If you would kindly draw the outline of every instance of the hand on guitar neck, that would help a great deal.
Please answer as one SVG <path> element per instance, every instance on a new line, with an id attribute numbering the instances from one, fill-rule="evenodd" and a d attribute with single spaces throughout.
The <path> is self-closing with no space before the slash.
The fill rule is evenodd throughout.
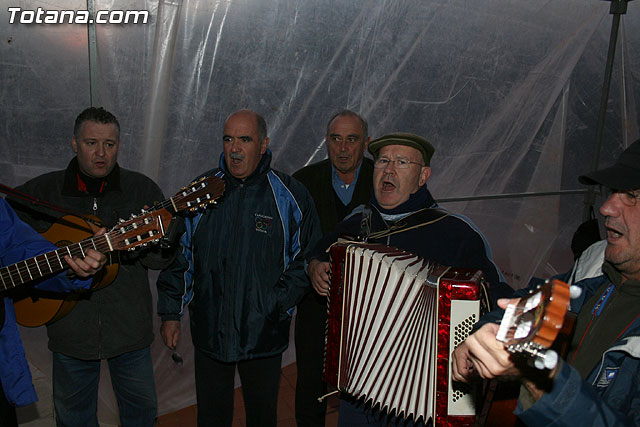
<path id="1" fill-rule="evenodd" d="M 542 396 L 543 390 L 537 386 L 535 382 L 527 379 L 523 374 L 522 368 L 524 364 L 516 365 L 514 355 L 508 351 L 504 343 L 495 338 L 501 325 L 493 323 L 487 323 L 461 343 L 452 354 L 452 377 L 453 381 L 468 382 L 477 377 L 488 379 L 500 378 L 505 379 L 520 379 L 536 400 Z M 498 304 L 501 308 L 505 308 L 510 304 L 517 304 L 520 299 L 499 299 Z M 553 377 L 556 368 L 538 372 L 545 378 L 538 378 L 546 381 Z"/>
<path id="2" fill-rule="evenodd" d="M 502 378 L 519 379 L 536 400 L 542 396 L 544 389 L 548 387 L 557 367 L 557 355 L 553 350 L 549 350 L 563 326 L 569 303 L 569 286 L 559 281 L 553 281 L 546 284 L 541 288 L 524 299 L 500 299 L 497 304 L 506 311 L 501 324 L 487 323 L 461 343 L 452 354 L 452 378 L 456 381 L 467 382 L 475 376 L 487 379 Z"/>
<path id="3" fill-rule="evenodd" d="M 34 278 L 66 269 L 67 265 L 79 276 L 95 274 L 96 260 L 104 267 L 95 275 L 91 290 L 95 291 L 106 286 L 116 278 L 118 270 L 117 256 L 108 257 L 109 261 L 105 264 L 102 260 L 103 256 L 94 253 L 94 249 L 107 253 L 132 249 L 161 241 L 169 228 L 174 213 L 193 211 L 215 203 L 224 193 L 225 182 L 216 176 L 202 178 L 181 189 L 178 193 L 166 200 L 152 205 L 146 205 L 140 214 L 131 216 L 128 220 L 120 220 L 109 232 L 99 231 L 92 238 L 88 238 L 95 230 L 95 222 L 88 222 L 80 217 L 67 215 L 59 219 L 43 236 L 61 248 L 57 251 L 12 265 L 0 269 L 0 285 L 9 290 L 30 282 Z M 77 294 L 62 294 L 31 289 L 27 294 L 14 295 L 14 306 L 18 323 L 24 326 L 37 327 L 60 319 L 71 311 L 81 295 Z M 67 258 L 74 250 L 90 257 L 84 261 Z M 102 223 L 98 218 L 94 218 L 98 223 Z"/>
<path id="4" fill-rule="evenodd" d="M 68 255 L 64 256 L 64 259 L 71 269 L 77 276 L 85 278 L 96 274 L 106 264 L 107 258 L 105 254 L 92 249 L 90 249 L 86 252 L 85 257 L 72 257 Z M 96 237 L 105 234 L 106 230 L 105 228 L 101 228 L 93 235 Z"/>

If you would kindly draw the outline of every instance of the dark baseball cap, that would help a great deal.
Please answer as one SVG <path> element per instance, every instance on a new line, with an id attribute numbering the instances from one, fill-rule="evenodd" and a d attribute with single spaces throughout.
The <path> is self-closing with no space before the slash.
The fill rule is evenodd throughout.
<path id="1" fill-rule="evenodd" d="M 601 185 L 610 189 L 623 190 L 631 190 L 640 189 L 640 139 L 632 143 L 628 148 L 623 151 L 614 165 L 578 177 L 580 183 L 588 185 Z"/>
<path id="2" fill-rule="evenodd" d="M 421 152 L 426 166 L 430 166 L 430 161 L 434 153 L 435 149 L 429 141 L 417 135 L 408 133 L 393 133 L 381 137 L 369 142 L 368 149 L 375 159 L 378 157 L 378 151 L 383 147 L 389 145 L 403 145 L 413 147 Z"/>

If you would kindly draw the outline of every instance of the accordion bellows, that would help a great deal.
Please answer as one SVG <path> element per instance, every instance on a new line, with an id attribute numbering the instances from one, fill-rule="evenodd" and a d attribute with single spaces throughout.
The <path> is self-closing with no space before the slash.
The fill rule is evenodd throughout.
<path id="1" fill-rule="evenodd" d="M 331 249 L 331 263 L 325 367 L 325 379 L 328 383 L 374 407 L 401 417 L 428 420 L 433 418 L 437 425 L 472 425 L 475 418 L 474 396 L 464 384 L 453 387 L 449 378 L 449 356 L 454 348 L 467 337 L 473 325 L 479 318 L 483 293 L 481 272 L 476 270 L 456 269 L 435 264 L 407 252 L 389 246 L 357 243 L 334 245 Z"/>

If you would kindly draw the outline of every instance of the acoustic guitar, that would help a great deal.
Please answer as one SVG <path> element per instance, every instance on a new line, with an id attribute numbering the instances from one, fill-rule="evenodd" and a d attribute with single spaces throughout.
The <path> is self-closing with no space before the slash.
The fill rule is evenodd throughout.
<path id="1" fill-rule="evenodd" d="M 18 293 L 12 293 L 17 322 L 23 326 L 36 327 L 53 322 L 65 316 L 72 310 L 79 299 L 86 297 L 87 293 L 105 287 L 116 278 L 118 270 L 117 251 L 130 250 L 156 242 L 165 234 L 173 215 L 183 211 L 192 211 L 215 203 L 224 193 L 225 185 L 223 179 L 213 176 L 200 179 L 183 188 L 171 198 L 159 203 L 126 221 L 122 220 L 107 233 L 109 245 L 96 245 L 99 251 L 107 254 L 108 261 L 104 268 L 96 274 L 90 290 L 62 293 L 50 292 L 28 287 Z M 90 238 L 98 228 L 77 217 L 64 216 L 42 235 L 53 243 L 62 248 L 50 253 L 50 258 L 40 256 L 0 269 L 3 284 L 6 290 L 52 274 L 48 264 L 60 258 L 61 262 L 53 262 L 52 267 L 58 272 L 67 268 L 62 257 L 72 251 L 73 255 L 82 255 L 82 249 L 93 248 L 94 240 L 100 240 L 102 236 Z M 27 272 L 34 268 L 45 274 L 32 276 Z M 44 270 L 40 264 L 34 265 L 32 260 L 47 264 Z M 155 219 L 153 223 L 148 222 L 150 217 Z"/>

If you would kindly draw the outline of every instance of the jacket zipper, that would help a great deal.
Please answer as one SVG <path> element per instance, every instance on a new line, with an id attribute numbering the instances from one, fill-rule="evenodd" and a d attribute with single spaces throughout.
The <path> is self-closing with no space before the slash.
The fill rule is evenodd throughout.
<path id="1" fill-rule="evenodd" d="M 98 336 L 98 355 L 101 360 L 103 358 L 102 349 L 102 339 L 101 335 L 102 335 L 101 331 L 102 327 L 102 321 L 100 313 L 100 309 L 98 307 Z M 93 205 L 92 207 L 93 213 L 97 218 L 98 216 L 97 212 L 98 210 L 98 206 L 97 197 L 93 197 Z"/>

